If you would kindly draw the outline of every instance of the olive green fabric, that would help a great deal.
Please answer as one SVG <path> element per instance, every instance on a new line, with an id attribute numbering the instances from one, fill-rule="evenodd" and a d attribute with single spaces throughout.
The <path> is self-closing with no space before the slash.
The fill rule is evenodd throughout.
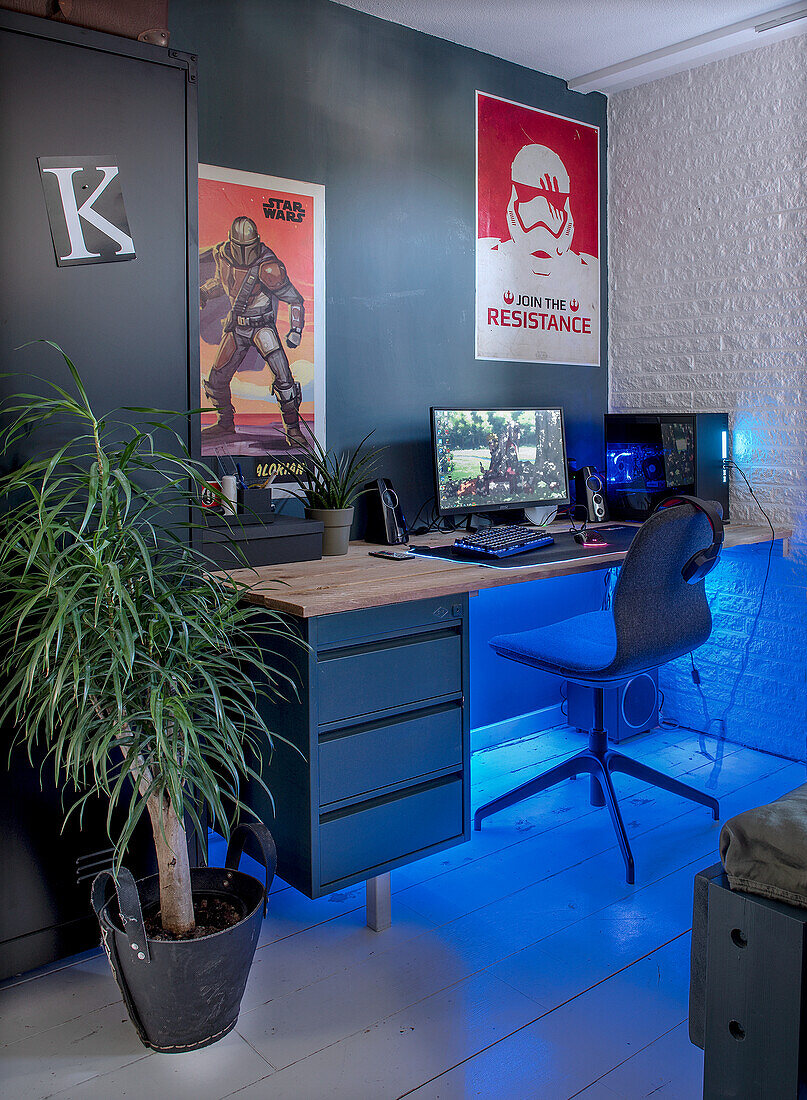
<path id="1" fill-rule="evenodd" d="M 807 783 L 773 802 L 737 815 L 724 824 L 720 837 L 720 854 L 731 888 L 786 902 L 807 909 Z"/>

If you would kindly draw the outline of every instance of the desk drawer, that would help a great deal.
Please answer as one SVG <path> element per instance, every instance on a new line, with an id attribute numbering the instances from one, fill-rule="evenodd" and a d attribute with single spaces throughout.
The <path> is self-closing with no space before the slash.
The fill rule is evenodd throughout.
<path id="1" fill-rule="evenodd" d="M 418 852 L 463 834 L 463 795 L 461 778 L 457 776 L 444 780 L 437 780 L 397 796 L 391 796 L 325 817 L 320 826 L 321 885 L 325 887 L 342 879 L 376 873 L 375 869 L 386 863 Z"/>
<path id="2" fill-rule="evenodd" d="M 370 793 L 379 789 L 414 781 L 419 777 L 442 770 L 460 769 L 462 764 L 462 707 L 457 703 L 424 711 L 414 715 L 354 728 L 348 733 L 322 742 L 319 748 L 320 805 L 324 805 Z"/>
<path id="3" fill-rule="evenodd" d="M 460 634 L 452 629 L 424 635 L 416 635 L 410 640 L 393 643 L 380 643 L 331 651 L 318 659 L 318 679 L 319 725 L 325 725 L 401 706 L 425 702 L 436 697 L 462 692 L 462 651 Z"/>
<path id="4" fill-rule="evenodd" d="M 401 635 L 413 630 L 447 625 L 464 617 L 466 596 L 462 594 L 448 597 L 414 601 L 322 616 L 317 621 L 317 643 L 319 647 L 365 641 L 385 635 Z M 405 570 L 410 563 L 393 564 L 389 568 Z"/>

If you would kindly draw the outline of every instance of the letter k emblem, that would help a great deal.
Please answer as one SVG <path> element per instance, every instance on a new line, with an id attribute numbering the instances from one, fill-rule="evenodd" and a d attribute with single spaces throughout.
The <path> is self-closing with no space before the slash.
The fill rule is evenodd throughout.
<path id="1" fill-rule="evenodd" d="M 101 165 L 89 164 L 86 158 L 75 158 L 72 164 L 54 165 L 52 157 L 39 161 L 44 183 L 46 174 L 55 177 L 58 185 L 58 193 L 69 245 L 69 251 L 64 248 L 64 228 L 56 225 L 54 219 L 55 194 L 50 197 L 46 186 L 46 197 L 58 262 L 67 265 L 104 259 L 122 259 L 135 257 L 135 250 L 124 208 L 119 180 L 108 194 L 104 209 L 114 217 L 116 213 L 120 213 L 119 224 L 115 223 L 100 213 L 94 206 L 119 176 L 119 168 L 114 165 Z M 76 194 L 77 186 L 73 176 L 84 171 L 101 172 L 102 178 L 80 206 Z M 116 245 L 113 254 L 93 250 L 85 236 L 84 223 L 92 227 Z"/>

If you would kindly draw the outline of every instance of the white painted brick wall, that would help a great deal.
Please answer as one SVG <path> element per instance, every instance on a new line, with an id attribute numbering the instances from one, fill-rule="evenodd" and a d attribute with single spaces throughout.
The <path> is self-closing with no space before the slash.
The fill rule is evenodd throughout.
<path id="1" fill-rule="evenodd" d="M 807 35 L 720 60 L 614 95 L 609 99 L 609 158 L 610 405 L 612 412 L 675 409 L 730 412 L 734 460 L 742 466 L 770 516 L 796 530 L 788 561 L 775 553 L 765 601 L 750 647 L 750 660 L 727 719 L 728 738 L 803 760 L 807 735 L 807 188 Z M 698 654 L 710 719 L 722 716 L 757 612 L 767 554 L 759 550 L 728 552 L 709 584 L 714 615 L 713 638 Z M 705 728 L 702 705 L 690 678 L 688 660 L 670 665 L 662 674 L 666 714 L 693 728 Z M 738 476 L 732 477 L 731 515 L 734 522 L 760 522 L 761 517 Z"/>

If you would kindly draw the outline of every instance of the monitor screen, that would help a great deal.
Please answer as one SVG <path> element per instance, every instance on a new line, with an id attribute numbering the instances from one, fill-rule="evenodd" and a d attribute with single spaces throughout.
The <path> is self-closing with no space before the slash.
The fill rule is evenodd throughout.
<path id="1" fill-rule="evenodd" d="M 431 409 L 431 418 L 438 512 L 442 515 L 480 511 L 495 511 L 535 506 L 569 503 L 563 415 L 561 408 L 499 409 Z"/>

